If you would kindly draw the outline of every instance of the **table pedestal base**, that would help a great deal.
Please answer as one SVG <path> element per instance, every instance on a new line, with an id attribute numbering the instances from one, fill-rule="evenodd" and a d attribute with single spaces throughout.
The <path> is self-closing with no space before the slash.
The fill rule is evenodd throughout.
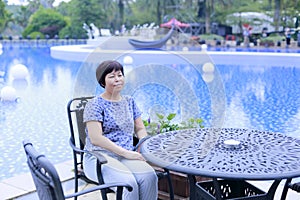
<path id="1" fill-rule="evenodd" d="M 195 199 L 200 200 L 220 200 L 224 199 L 228 200 L 232 199 L 237 200 L 273 200 L 274 198 L 275 192 L 281 180 L 275 180 L 270 188 L 268 192 L 266 192 L 245 181 L 241 180 L 235 180 L 213 179 L 213 181 L 194 182 L 194 187 L 191 187 L 191 194 L 195 194 L 190 197 L 191 200 Z M 195 180 L 193 176 L 189 176 L 190 183 Z"/>
<path id="2" fill-rule="evenodd" d="M 265 195 L 266 193 L 258 188 L 252 185 L 245 181 L 238 181 L 222 180 L 218 180 L 218 182 L 220 186 L 220 191 L 223 199 L 233 199 L 240 198 L 245 199 L 245 197 L 254 196 L 258 196 Z M 215 189 L 213 181 L 208 181 L 206 182 L 199 182 L 195 185 L 199 188 L 198 189 L 196 193 L 197 197 L 197 199 L 209 200 L 210 199 L 216 199 L 216 189 Z"/>

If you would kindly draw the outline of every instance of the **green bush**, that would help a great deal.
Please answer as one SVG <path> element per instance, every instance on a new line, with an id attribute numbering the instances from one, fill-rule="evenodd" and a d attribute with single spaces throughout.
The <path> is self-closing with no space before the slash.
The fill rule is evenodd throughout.
<path id="1" fill-rule="evenodd" d="M 264 38 L 260 38 L 260 45 L 263 46 L 273 46 L 279 42 L 281 42 L 285 40 L 285 37 L 277 34 L 275 34 Z"/>
<path id="2" fill-rule="evenodd" d="M 30 35 L 30 33 L 34 32 L 34 29 L 32 25 L 28 25 L 24 31 L 23 30 L 22 37 L 25 38 Z"/>
<path id="3" fill-rule="evenodd" d="M 40 39 L 44 39 L 45 37 L 43 33 L 39 32 L 33 32 L 29 34 L 30 38 L 33 39 L 37 39 L 39 36 Z"/>
<path id="4" fill-rule="evenodd" d="M 87 39 L 88 37 L 87 32 L 80 26 L 67 26 L 63 28 L 59 33 L 59 37 L 61 38 L 65 38 L 67 36 L 70 38 L 74 38 Z"/>
<path id="5" fill-rule="evenodd" d="M 23 37 L 25 37 L 33 32 L 40 32 L 44 34 L 45 35 L 49 35 L 51 39 L 52 38 L 56 35 L 58 35 L 59 31 L 66 26 L 67 22 L 63 16 L 56 11 L 52 9 L 46 9 L 42 7 L 40 7 L 38 11 L 33 14 L 30 18 L 28 25 L 25 29 L 23 33 L 22 32 Z"/>
<path id="6" fill-rule="evenodd" d="M 201 34 L 203 35 L 199 35 L 200 40 L 224 40 L 224 38 L 222 36 L 214 34 Z"/>

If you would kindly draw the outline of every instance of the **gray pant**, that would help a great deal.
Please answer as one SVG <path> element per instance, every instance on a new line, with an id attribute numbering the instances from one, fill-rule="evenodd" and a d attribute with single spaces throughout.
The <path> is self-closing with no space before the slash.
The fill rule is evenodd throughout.
<path id="1" fill-rule="evenodd" d="M 105 183 L 116 182 L 121 182 L 123 181 L 130 184 L 133 188 L 133 192 L 128 192 L 127 189 L 123 190 L 123 200 L 156 200 L 158 195 L 158 179 L 154 170 L 149 164 L 143 161 L 137 160 L 129 160 L 124 158 L 116 159 L 109 156 L 105 154 L 103 154 L 106 158 L 108 162 L 102 166 L 102 172 Z M 96 162 L 96 158 L 88 154 L 85 154 L 83 164 L 84 162 L 84 172 L 88 178 L 97 182 Z"/>

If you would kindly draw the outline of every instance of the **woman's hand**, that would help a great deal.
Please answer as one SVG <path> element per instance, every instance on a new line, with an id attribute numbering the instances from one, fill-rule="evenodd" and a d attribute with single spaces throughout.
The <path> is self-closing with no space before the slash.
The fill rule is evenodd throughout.
<path id="1" fill-rule="evenodd" d="M 144 157 L 140 153 L 135 151 L 131 151 L 127 150 L 124 154 L 123 157 L 128 158 L 126 159 L 139 160 L 146 161 Z"/>

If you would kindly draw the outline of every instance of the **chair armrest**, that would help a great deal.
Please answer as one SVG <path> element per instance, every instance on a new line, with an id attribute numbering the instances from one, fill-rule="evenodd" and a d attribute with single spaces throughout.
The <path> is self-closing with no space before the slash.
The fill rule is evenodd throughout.
<path id="1" fill-rule="evenodd" d="M 99 164 L 103 164 L 107 163 L 107 161 L 105 157 L 98 151 L 92 151 L 82 150 L 74 145 L 71 140 L 70 138 L 69 143 L 71 147 L 74 151 L 83 153 L 87 153 L 91 154 L 96 157 L 99 163 Z"/>
<path id="2" fill-rule="evenodd" d="M 300 182 L 296 182 L 298 183 L 290 183 L 289 187 L 293 190 L 297 192 L 300 192 Z"/>
<path id="3" fill-rule="evenodd" d="M 71 140 L 70 138 L 69 140 L 69 144 L 73 150 L 79 153 L 79 152 L 83 153 L 87 153 L 89 151 L 83 150 L 82 150 L 74 145 Z"/>
<path id="4" fill-rule="evenodd" d="M 94 191 L 99 190 L 105 189 L 113 187 L 123 187 L 127 188 L 127 189 L 130 193 L 133 189 L 130 185 L 126 183 L 117 182 L 115 183 L 109 183 L 100 185 L 83 190 L 82 191 L 71 194 L 65 196 L 65 198 L 71 198 L 86 194 Z"/>
<path id="5" fill-rule="evenodd" d="M 147 135 L 149 136 L 146 136 L 141 139 L 139 139 L 139 141 L 136 146 L 135 145 L 133 150 L 135 151 L 139 148 L 142 143 L 151 137 L 152 136 Z"/>

